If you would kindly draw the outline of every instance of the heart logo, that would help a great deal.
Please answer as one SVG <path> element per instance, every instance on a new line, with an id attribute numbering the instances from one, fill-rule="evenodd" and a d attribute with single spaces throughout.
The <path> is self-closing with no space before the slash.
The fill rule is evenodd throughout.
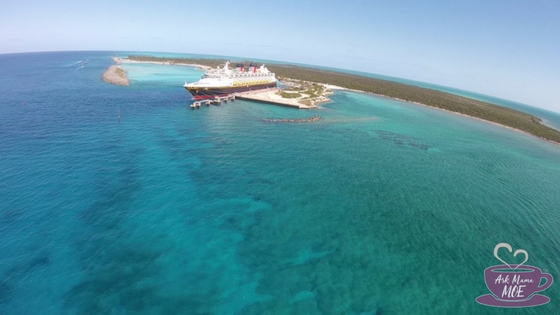
<path id="1" fill-rule="evenodd" d="M 512 246 L 506 243 L 500 243 L 495 246 L 494 251 L 494 256 L 499 260 L 512 269 L 516 270 L 518 268 L 525 263 L 528 259 L 528 254 L 525 250 L 521 249 L 516 250 L 513 254 L 515 258 L 519 253 L 523 253 L 525 256 L 525 260 L 514 268 L 513 268 L 507 263 L 498 256 L 498 251 L 500 248 L 504 248 L 504 247 L 508 249 L 511 254 L 512 250 Z"/>

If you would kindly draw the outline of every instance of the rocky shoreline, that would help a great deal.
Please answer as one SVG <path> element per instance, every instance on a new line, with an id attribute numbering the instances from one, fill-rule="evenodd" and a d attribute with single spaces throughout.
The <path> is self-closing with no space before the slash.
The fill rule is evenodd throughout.
<path id="1" fill-rule="evenodd" d="M 112 65 L 103 73 L 102 77 L 104 81 L 112 84 L 128 86 L 130 83 L 129 79 L 126 76 L 126 71 L 121 68 L 117 65 Z"/>

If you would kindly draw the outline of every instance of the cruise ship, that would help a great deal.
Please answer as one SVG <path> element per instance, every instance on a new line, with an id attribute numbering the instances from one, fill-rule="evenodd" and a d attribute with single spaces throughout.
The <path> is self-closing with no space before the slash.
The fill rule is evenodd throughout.
<path id="1" fill-rule="evenodd" d="M 243 64 L 236 64 L 235 69 L 230 69 L 230 63 L 226 61 L 225 66 L 207 70 L 199 81 L 189 83 L 185 82 L 184 87 L 193 96 L 195 100 L 211 98 L 229 95 L 229 94 L 269 88 L 275 88 L 278 84 L 274 73 L 270 72 L 264 65 L 258 66 L 251 64 L 246 70 Z"/>

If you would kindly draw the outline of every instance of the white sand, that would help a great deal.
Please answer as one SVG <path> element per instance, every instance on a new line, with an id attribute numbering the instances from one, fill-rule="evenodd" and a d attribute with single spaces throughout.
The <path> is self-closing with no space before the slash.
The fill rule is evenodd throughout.
<path id="1" fill-rule="evenodd" d="M 349 89 L 342 87 L 334 85 L 327 84 L 323 84 L 324 87 L 331 90 L 349 90 Z"/>

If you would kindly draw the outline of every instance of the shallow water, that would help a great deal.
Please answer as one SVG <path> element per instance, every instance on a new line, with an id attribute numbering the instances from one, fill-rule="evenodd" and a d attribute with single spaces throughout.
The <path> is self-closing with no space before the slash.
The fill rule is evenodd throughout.
<path id="1" fill-rule="evenodd" d="M 528 263 L 559 277 L 557 231 L 560 224 L 558 184 L 560 180 L 560 148 L 530 136 L 476 120 L 420 106 L 360 93 L 337 92 L 323 110 L 303 111 L 242 101 L 190 110 L 190 99 L 181 84 L 198 78 L 202 72 L 190 67 L 137 64 L 123 64 L 132 82 L 128 87 L 110 85 L 101 80 L 101 74 L 112 62 L 107 52 L 0 55 L 0 215 L 0 314 L 510 314 L 554 314 L 560 291 L 556 283 L 542 293 L 551 298 L 550 304 L 528 309 L 506 310 L 478 305 L 474 298 L 489 293 L 483 279 L 484 268 L 501 263 L 492 254 L 495 244 L 505 242 L 529 252 Z M 320 122 L 296 124 L 263 122 L 264 118 L 304 118 L 319 114 Z M 504 251 L 499 253 L 510 262 L 518 262 Z"/>

